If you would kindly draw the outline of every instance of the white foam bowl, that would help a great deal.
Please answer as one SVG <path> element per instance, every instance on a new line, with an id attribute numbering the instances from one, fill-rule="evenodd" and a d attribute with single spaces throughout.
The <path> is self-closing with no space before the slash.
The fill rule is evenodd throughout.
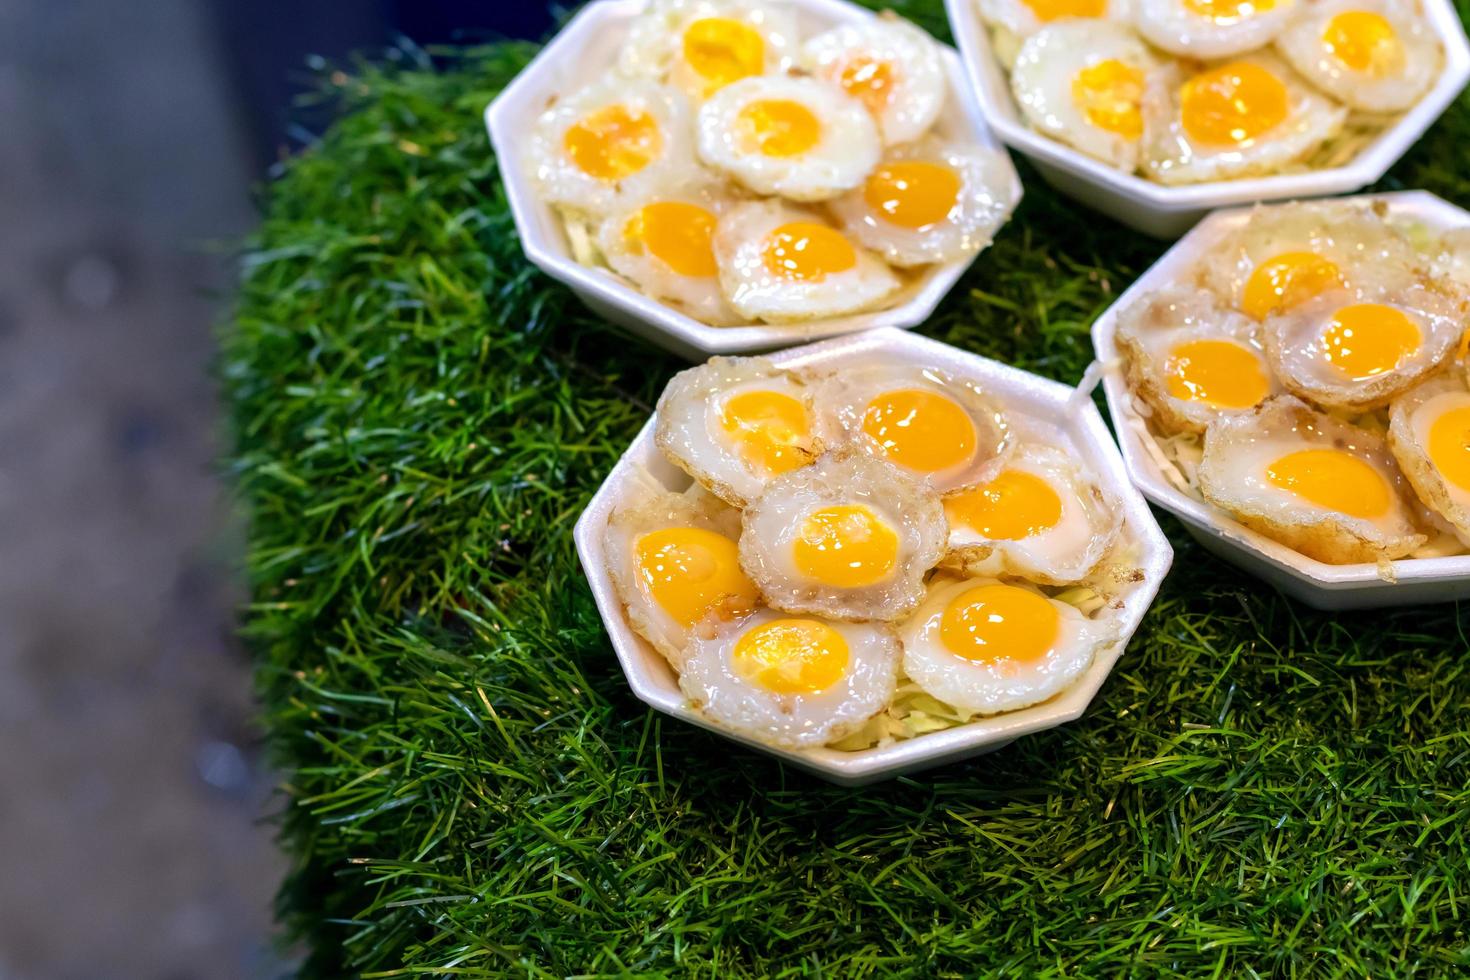
<path id="1" fill-rule="evenodd" d="M 909 364 L 938 369 L 979 383 L 1002 403 L 1061 428 L 1101 485 L 1119 499 L 1129 532 L 1138 541 L 1140 580 L 1129 587 L 1114 615 L 1120 639 L 1099 651 L 1090 668 L 1075 684 L 1045 703 L 868 750 L 846 752 L 828 748 L 794 751 L 774 748 L 719 728 L 689 707 L 667 662 L 631 628 L 607 570 L 603 539 L 610 511 L 638 489 L 637 468 L 643 467 L 673 491 L 687 487 L 691 480 L 667 461 L 654 444 L 654 418 L 650 418 L 583 512 L 574 531 L 577 549 L 601 615 L 629 685 L 637 697 L 655 709 L 781 759 L 840 785 L 861 785 L 988 752 L 1026 734 L 1057 726 L 1080 717 L 1117 661 L 1155 595 L 1172 562 L 1172 551 L 1140 493 L 1133 487 L 1115 445 L 1091 399 L 1066 386 L 923 337 L 887 328 L 792 349 L 770 358 L 782 366 L 833 369 L 878 359 L 885 364 Z"/>
<path id="2" fill-rule="evenodd" d="M 1470 44 L 1451 0 L 1420 0 L 1426 19 L 1441 40 L 1446 60 L 1435 86 L 1393 125 L 1382 132 L 1349 163 L 1330 169 L 1169 187 L 1115 169 L 1029 127 L 1014 100 L 1006 74 L 995 55 L 975 0 L 945 0 L 951 26 L 985 117 L 1003 141 L 1030 159 L 1049 185 L 1131 227 L 1160 238 L 1176 238 L 1211 210 L 1251 203 L 1350 193 L 1377 181 L 1439 117 L 1470 80 Z"/>
<path id="3" fill-rule="evenodd" d="M 1129 304 L 1177 281 L 1200 257 L 1248 219 L 1249 208 L 1213 213 L 1182 238 L 1093 323 L 1092 336 L 1097 355 L 1105 366 L 1103 382 L 1114 426 L 1130 476 L 1146 497 L 1181 520 L 1187 530 L 1204 548 L 1315 608 L 1334 610 L 1410 605 L 1470 598 L 1470 556 L 1406 559 L 1392 562 L 1396 582 L 1385 581 L 1376 564 L 1334 565 L 1316 561 L 1242 525 L 1203 500 L 1180 489 L 1165 473 L 1162 457 L 1128 389 L 1115 342 L 1117 314 Z M 1470 225 L 1470 214 L 1427 192 L 1411 191 L 1349 198 L 1364 201 L 1381 200 L 1389 205 L 1391 215 L 1438 231 Z"/>
<path id="4" fill-rule="evenodd" d="M 903 302 L 885 310 L 794 325 L 708 326 L 641 292 L 609 270 L 584 266 L 573 258 L 562 224 L 551 207 L 539 200 L 524 153 L 527 136 L 550 100 L 602 79 L 611 69 L 633 18 L 644 8 L 644 0 L 597 0 L 586 5 L 485 110 L 485 118 L 525 256 L 536 266 L 574 291 L 595 313 L 637 335 L 690 360 L 701 361 L 714 354 L 751 353 L 878 327 L 910 328 L 924 321 L 975 258 L 933 266 L 905 290 Z M 975 104 L 957 52 L 941 44 L 949 80 L 949 97 L 935 131 L 942 136 L 998 151 L 1009 178 L 1013 207 L 1022 194 L 1018 175 Z M 779 0 L 795 9 L 802 38 L 839 25 L 869 21 L 875 14 L 844 0 Z"/>

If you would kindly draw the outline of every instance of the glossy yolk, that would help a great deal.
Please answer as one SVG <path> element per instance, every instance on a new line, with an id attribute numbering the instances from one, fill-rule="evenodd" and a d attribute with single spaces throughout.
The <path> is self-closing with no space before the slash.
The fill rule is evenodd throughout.
<path id="1" fill-rule="evenodd" d="M 830 275 L 847 271 L 856 265 L 857 253 L 849 241 L 839 232 L 827 226 L 811 222 L 791 222 L 775 229 L 767 238 L 763 252 L 764 265 L 771 274 L 790 280 L 819 282 Z"/>
<path id="2" fill-rule="evenodd" d="M 915 388 L 886 391 L 872 399 L 866 407 L 861 428 L 885 459 L 897 465 L 922 473 L 936 473 L 961 465 L 972 459 L 976 451 L 977 435 L 975 427 L 967 412 L 956 401 L 936 392 Z"/>
<path id="3" fill-rule="evenodd" d="M 1285 84 L 1268 69 L 1249 62 L 1234 62 L 1199 73 L 1184 83 L 1180 95 L 1182 124 L 1190 138 L 1200 143 L 1215 146 L 1233 146 L 1245 143 L 1269 131 L 1283 122 L 1289 114 L 1289 97 Z"/>
<path id="4" fill-rule="evenodd" d="M 1223 409 L 1245 409 L 1257 404 L 1270 392 L 1268 376 L 1258 356 L 1241 344 L 1227 340 L 1196 340 L 1180 344 L 1171 350 L 1164 368 L 1166 385 L 1171 396 L 1184 401 L 1195 401 Z"/>
<path id="5" fill-rule="evenodd" d="M 806 153 L 819 143 L 822 133 L 822 123 L 810 109 L 798 102 L 785 99 L 764 99 L 751 102 L 739 111 L 736 121 L 736 129 L 740 143 L 746 153 L 757 153 L 771 157 L 792 157 Z"/>
<path id="6" fill-rule="evenodd" d="M 1142 70 L 1116 59 L 1106 59 L 1087 66 L 1074 76 L 1071 87 L 1073 102 L 1092 125 L 1130 140 L 1137 140 L 1141 135 L 1143 127 L 1140 106 L 1144 91 L 1144 78 Z"/>
<path id="7" fill-rule="evenodd" d="M 957 202 L 961 189 L 961 177 L 951 168 L 941 164 L 918 161 L 899 161 L 880 165 L 867 180 L 863 191 L 866 204 L 887 222 L 904 228 L 921 230 L 946 220 Z"/>
<path id="8" fill-rule="evenodd" d="M 1279 458 L 1269 465 L 1266 472 L 1270 483 L 1319 507 L 1362 519 L 1381 517 L 1388 512 L 1391 502 L 1391 489 L 1382 475 L 1366 461 L 1344 450 L 1329 448 L 1295 451 Z"/>
<path id="9" fill-rule="evenodd" d="M 680 275 L 690 277 L 713 277 L 718 271 L 712 247 L 712 237 L 716 222 L 715 216 L 704 208 L 683 202 L 657 202 L 645 206 L 629 219 L 624 228 L 624 241 L 631 251 L 645 250 Z"/>
<path id="10" fill-rule="evenodd" d="M 848 94 L 862 102 L 871 114 L 878 115 L 885 109 L 893 98 L 895 77 L 893 66 L 889 62 L 858 56 L 845 64 L 837 81 Z"/>
<path id="11" fill-rule="evenodd" d="M 683 54 L 685 62 L 705 81 L 704 92 L 706 96 L 730 83 L 745 77 L 761 74 L 764 70 L 765 44 L 759 32 L 746 23 L 728 18 L 710 17 L 694 21 L 686 28 L 683 38 Z"/>
<path id="12" fill-rule="evenodd" d="M 1335 15 L 1328 23 L 1322 36 L 1323 46 L 1349 69 L 1376 77 L 1398 74 L 1404 68 L 1405 56 L 1403 45 L 1390 22 L 1378 13 L 1369 11 L 1345 11 Z"/>
<path id="13" fill-rule="evenodd" d="M 767 622 L 744 633 L 736 642 L 732 651 L 733 666 L 739 676 L 772 693 L 784 695 L 812 694 L 827 689 L 843 678 L 850 660 L 848 643 L 836 629 L 818 620 L 803 618 L 784 618 Z"/>
<path id="14" fill-rule="evenodd" d="M 1395 369 L 1422 344 L 1422 333 L 1414 320 L 1400 310 L 1383 304 L 1365 303 L 1347 306 L 1338 310 L 1322 335 L 1323 357 L 1353 380 L 1364 380 Z"/>
<path id="15" fill-rule="evenodd" d="M 1022 0 L 1040 22 L 1047 22 L 1067 18 L 1095 18 L 1104 16 L 1107 11 L 1107 0 Z"/>
<path id="16" fill-rule="evenodd" d="M 1221 25 L 1232 24 L 1271 10 L 1276 6 L 1275 0 L 1184 0 L 1184 6 L 1193 13 L 1208 18 Z"/>
<path id="17" fill-rule="evenodd" d="M 1448 409 L 1433 420 L 1429 428 L 1427 443 L 1427 454 L 1431 463 L 1445 480 L 1463 490 L 1470 491 L 1470 405 Z"/>
<path id="18" fill-rule="evenodd" d="M 569 127 L 564 136 L 564 148 L 574 165 L 585 174 L 598 179 L 608 181 L 623 179 L 643 169 L 661 154 L 663 146 L 663 139 L 657 121 L 648 113 L 621 105 L 611 105 L 596 110 Z"/>
<path id="19" fill-rule="evenodd" d="M 1049 600 L 1029 590 L 1002 584 L 988 584 L 969 589 L 950 602 L 942 614 L 939 631 L 944 646 L 955 655 L 977 663 L 1007 660 L 1033 663 L 1044 658 L 1055 647 L 1060 631 L 1060 615 Z"/>
<path id="20" fill-rule="evenodd" d="M 1267 316 L 1288 310 L 1342 283 L 1342 277 L 1335 263 L 1311 251 L 1294 251 L 1280 254 L 1260 263 L 1254 268 L 1243 289 L 1242 300 L 1243 312 L 1258 320 L 1264 320 Z"/>
<path id="21" fill-rule="evenodd" d="M 1012 469 L 1004 471 L 990 483 L 944 500 L 945 512 L 952 526 L 966 527 L 988 540 L 1018 540 L 1044 532 L 1056 526 L 1062 518 L 1062 502 L 1055 489 L 1044 479 L 1026 471 Z"/>
<path id="22" fill-rule="evenodd" d="M 771 475 L 784 473 L 806 464 L 811 458 L 805 447 L 809 441 L 810 424 L 806 408 L 800 400 L 784 393 L 772 391 L 752 390 L 735 394 L 725 402 L 721 417 L 722 427 L 738 443 L 743 459 Z"/>
<path id="23" fill-rule="evenodd" d="M 842 588 L 858 588 L 874 584 L 888 578 L 897 562 L 899 542 L 896 532 L 869 508 L 861 505 L 835 505 L 812 511 L 805 517 L 793 544 L 795 564 L 803 576 L 825 585 Z"/>
<path id="24" fill-rule="evenodd" d="M 635 560 L 646 592 L 658 607 L 681 626 L 690 627 L 715 610 L 732 615 L 752 609 L 758 598 L 757 589 L 744 573 L 738 562 L 736 542 L 716 532 L 694 527 L 672 527 L 648 533 L 638 539 L 635 546 Z"/>

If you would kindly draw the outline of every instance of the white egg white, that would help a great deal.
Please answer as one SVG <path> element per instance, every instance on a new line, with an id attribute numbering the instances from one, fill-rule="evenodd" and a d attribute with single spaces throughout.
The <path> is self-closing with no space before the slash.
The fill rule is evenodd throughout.
<path id="1" fill-rule="evenodd" d="M 1268 44 L 1284 30 L 1296 12 L 1299 0 L 1239 0 L 1233 3 L 1200 3 L 1195 0 L 1136 0 L 1135 23 L 1140 33 L 1155 46 L 1172 54 L 1204 60 L 1219 59 L 1254 51 Z"/>
<path id="2" fill-rule="evenodd" d="M 702 41 L 700 22 L 733 21 L 753 31 L 761 43 L 760 75 L 784 72 L 793 63 L 799 36 L 795 12 L 788 5 L 760 0 L 653 0 L 633 23 L 619 53 L 618 70 L 629 77 L 649 78 L 676 86 L 697 103 L 718 90 L 721 79 L 706 77 L 689 57 L 692 52 L 697 55 Z M 719 51 L 709 53 L 711 57 L 720 58 Z"/>
<path id="3" fill-rule="evenodd" d="M 1470 409 L 1470 394 L 1462 372 L 1425 383 L 1402 396 L 1392 406 L 1388 440 L 1392 454 L 1421 502 L 1450 525 L 1461 542 L 1470 548 L 1470 487 L 1450 479 L 1430 452 L 1432 429 L 1448 412 L 1462 413 Z"/>
<path id="4" fill-rule="evenodd" d="M 1355 109 L 1376 113 L 1400 112 L 1409 108 L 1433 85 L 1442 70 L 1444 58 L 1437 36 L 1413 0 L 1320 0 L 1304 7 L 1288 28 L 1275 40 L 1278 51 L 1312 84 Z M 1393 53 L 1360 71 L 1339 55 L 1329 33 L 1336 17 L 1345 13 L 1351 16 L 1361 12 L 1383 18 L 1392 31 L 1394 39 L 1385 41 Z"/>
<path id="5" fill-rule="evenodd" d="M 1105 21 L 1128 23 L 1131 19 L 1134 0 L 1076 0 L 1070 3 L 1030 3 L 1025 0 L 974 0 L 982 18 L 1014 39 L 1023 40 L 1050 23 L 1056 23 L 1066 20 L 1084 20 L 1090 23 Z"/>
<path id="6" fill-rule="evenodd" d="M 924 135 L 937 120 L 943 108 L 949 85 L 938 45 L 924 30 L 890 12 L 863 23 L 843 25 L 809 39 L 802 47 L 801 58 L 803 66 L 814 75 L 857 95 L 874 115 L 885 145 L 908 143 Z M 862 95 L 865 91 L 874 92 L 871 101 Z"/>

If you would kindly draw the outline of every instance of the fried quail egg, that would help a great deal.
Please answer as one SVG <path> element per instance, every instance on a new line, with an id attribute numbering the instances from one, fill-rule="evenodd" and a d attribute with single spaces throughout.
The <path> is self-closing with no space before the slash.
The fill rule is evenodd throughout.
<path id="1" fill-rule="evenodd" d="M 1315 560 L 1335 564 L 1382 561 L 1406 556 L 1424 543 L 1406 497 L 1404 481 L 1381 436 L 1317 411 L 1288 394 L 1264 401 L 1254 412 L 1216 418 L 1206 431 L 1198 479 L 1202 496 L 1246 526 Z"/>
<path id="2" fill-rule="evenodd" d="M 721 89 L 700 108 L 697 120 L 697 146 L 702 161 L 758 194 L 804 201 L 827 200 L 861 184 L 880 158 L 882 145 L 876 124 L 863 103 L 823 80 L 809 77 L 746 77 Z"/>
<path id="3" fill-rule="evenodd" d="M 1442 235 L 1438 242 L 1435 257 L 1438 271 L 1463 287 L 1470 287 L 1470 227 L 1462 227 L 1449 230 Z"/>
<path id="4" fill-rule="evenodd" d="M 741 318 L 729 305 L 721 292 L 712 240 L 718 218 L 730 205 L 729 197 L 716 191 L 699 190 L 687 193 L 663 194 L 617 210 L 604 221 L 599 234 L 599 248 L 612 269 L 632 282 L 642 292 L 673 305 L 706 324 L 724 326 L 739 323 Z"/>
<path id="5" fill-rule="evenodd" d="M 711 636 L 693 639 L 678 682 L 690 705 L 718 725 L 765 744 L 792 749 L 819 746 L 845 736 L 886 706 L 895 692 L 899 646 L 890 628 L 883 624 L 838 622 L 810 616 L 795 616 L 766 609 Z"/>
<path id="6" fill-rule="evenodd" d="M 822 396 L 832 437 L 857 450 L 901 468 L 943 494 L 990 480 L 1002 467 L 1013 443 L 1003 412 L 977 389 L 937 371 L 912 366 L 875 364 L 851 369 L 829 383 Z"/>
<path id="7" fill-rule="evenodd" d="M 1276 40 L 1276 48 L 1310 82 L 1351 107 L 1365 112 L 1390 113 L 1408 109 L 1432 87 L 1442 68 L 1443 56 L 1436 34 L 1417 7 L 1399 0 L 1323 0 L 1306 8 Z"/>
<path id="8" fill-rule="evenodd" d="M 669 382 L 657 404 L 655 442 L 666 457 L 713 493 L 737 507 L 756 497 L 770 479 L 809 464 L 821 450 L 822 441 L 810 389 L 802 375 L 779 369 L 764 358 L 715 358 L 702 365 L 680 372 Z"/>
<path id="9" fill-rule="evenodd" d="M 1080 582 L 1097 566 L 1117 538 L 1121 523 L 1117 502 L 1086 475 L 1069 454 L 1052 446 L 1021 445 L 992 481 L 943 499 L 950 532 L 949 553 L 943 564 L 971 575 L 1016 575 L 1041 584 L 1058 585 Z"/>
<path id="10" fill-rule="evenodd" d="M 1278 171 L 1304 158 L 1341 130 L 1348 109 L 1315 92 L 1276 56 L 1260 51 L 1233 61 L 1204 68 L 1185 78 L 1178 66 L 1171 66 L 1152 75 L 1144 95 L 1143 166 L 1154 179 L 1166 184 L 1205 182 Z"/>
<path id="11" fill-rule="evenodd" d="M 532 170 L 545 202 L 601 214 L 624 199 L 645 197 L 667 187 L 682 185 L 696 178 L 699 170 L 689 142 L 689 112 L 684 99 L 676 90 L 652 82 L 620 79 L 591 86 L 553 104 L 539 118 L 530 137 L 529 152 Z"/>
<path id="12" fill-rule="evenodd" d="M 1127 22 L 1131 16 L 1131 3 L 1127 0 L 976 0 L 982 18 L 1017 38 L 1024 39 L 1050 23 L 1074 19 L 1095 22 L 1105 20 Z"/>
<path id="13" fill-rule="evenodd" d="M 1461 542 L 1470 547 L 1470 394 L 1462 377 L 1433 380 L 1406 394 L 1393 404 L 1388 439 L 1390 448 L 1402 471 L 1422 503 L 1450 524 Z"/>
<path id="14" fill-rule="evenodd" d="M 625 75 L 665 81 L 683 90 L 690 98 L 700 102 L 725 86 L 746 77 L 785 71 L 793 61 L 798 37 L 796 17 L 789 7 L 752 0 L 656 0 L 633 24 L 619 55 L 618 69 Z"/>
<path id="15" fill-rule="evenodd" d="M 890 12 L 863 23 L 844 25 L 809 39 L 802 47 L 802 65 L 814 75 L 836 85 L 861 102 L 875 119 L 885 145 L 908 143 L 925 134 L 940 116 L 949 84 L 938 46 L 923 30 Z"/>
<path id="16" fill-rule="evenodd" d="M 1143 125 L 1141 106 L 1148 76 L 1157 69 L 1157 60 L 1127 25 L 1082 20 L 1053 23 L 1032 34 L 1020 48 L 1010 78 L 1013 94 L 1030 126 L 1110 165 L 1131 173 L 1136 168 Z"/>
<path id="17" fill-rule="evenodd" d="M 1149 407 L 1154 428 L 1165 434 L 1204 431 L 1209 422 L 1220 415 L 1247 412 L 1279 389 L 1270 372 L 1258 325 L 1242 314 L 1221 307 L 1212 294 L 1204 290 L 1182 288 L 1158 292 L 1120 312 L 1114 341 L 1126 361 L 1126 378 L 1129 389 Z"/>
<path id="18" fill-rule="evenodd" d="M 758 201 L 737 205 L 722 217 L 716 229 L 714 246 L 722 291 L 732 307 L 744 318 L 782 324 L 852 314 L 875 308 L 899 289 L 902 282 L 880 258 L 854 242 L 815 212 L 772 201 Z"/>
<path id="19" fill-rule="evenodd" d="M 1074 683 L 1089 667 L 1099 650 L 1118 638 L 1114 626 L 1087 618 L 1075 607 L 1048 597 L 1032 585 L 1001 582 L 989 577 L 956 580 L 941 576 L 932 582 L 921 608 L 900 628 L 904 672 L 928 694 L 964 712 L 986 715 L 1020 709 L 1049 699 Z"/>
<path id="20" fill-rule="evenodd" d="M 1467 305 L 1431 284 L 1416 284 L 1390 298 L 1340 290 L 1328 293 L 1292 312 L 1270 318 L 1263 329 L 1267 356 L 1286 389 L 1323 407 L 1357 411 L 1379 408 L 1444 365 L 1460 338 Z"/>
<path id="21" fill-rule="evenodd" d="M 758 590 L 739 566 L 737 548 L 740 514 L 698 487 L 686 493 L 669 492 L 645 473 L 641 492 L 630 502 L 613 509 L 603 538 L 608 570 L 633 628 L 677 669 L 682 663 L 691 634 L 749 614 L 759 604 Z"/>
<path id="22" fill-rule="evenodd" d="M 1204 60 L 1225 58 L 1246 53 L 1269 44 L 1287 25 L 1297 8 L 1297 0 L 1137 0 L 1135 23 L 1145 38 L 1160 49 L 1178 55 Z"/>
<path id="23" fill-rule="evenodd" d="M 974 255 L 987 246 L 1018 201 L 1008 163 L 1002 153 L 978 147 L 964 147 L 928 139 L 891 150 L 861 186 L 828 205 L 847 234 L 900 268 L 956 261 Z"/>
<path id="24" fill-rule="evenodd" d="M 944 551 L 947 529 L 940 500 L 922 484 L 895 467 L 857 452 L 826 453 L 810 466 L 773 478 L 743 512 L 739 561 L 773 607 L 796 613 L 810 613 L 846 620 L 897 620 L 914 608 L 922 596 L 924 574 L 936 565 Z"/>

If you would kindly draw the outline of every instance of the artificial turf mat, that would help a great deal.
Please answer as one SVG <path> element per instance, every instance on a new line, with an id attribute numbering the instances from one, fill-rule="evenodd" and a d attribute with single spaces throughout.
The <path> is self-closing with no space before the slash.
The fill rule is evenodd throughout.
<path id="1" fill-rule="evenodd" d="M 1470 610 L 1452 605 L 1359 614 L 1321 614 L 1285 599 L 1198 549 L 1166 518 L 1178 559 L 1157 603 L 1084 719 L 970 762 L 866 789 L 840 790 L 645 709 L 626 689 L 572 551 L 572 522 L 681 363 L 609 329 L 521 257 L 479 113 L 536 49 L 508 44 L 428 57 L 419 52 L 321 80 L 343 112 L 323 139 L 288 161 L 267 193 L 221 362 L 235 442 L 230 468 L 248 513 L 252 596 L 243 627 L 257 655 L 268 740 L 283 774 L 282 839 L 295 864 L 278 902 L 282 920 L 309 948 L 306 976 L 744 976 L 1453 975 L 1470 971 Z M 1074 383 L 1091 358 L 1087 324 L 1164 248 L 1049 192 L 1027 168 L 1024 205 L 921 332 Z M 1422 187 L 1469 206 L 1470 104 L 1462 99 L 1381 186 Z M 914 0 L 898 9 L 947 38 L 939 0 Z"/>

